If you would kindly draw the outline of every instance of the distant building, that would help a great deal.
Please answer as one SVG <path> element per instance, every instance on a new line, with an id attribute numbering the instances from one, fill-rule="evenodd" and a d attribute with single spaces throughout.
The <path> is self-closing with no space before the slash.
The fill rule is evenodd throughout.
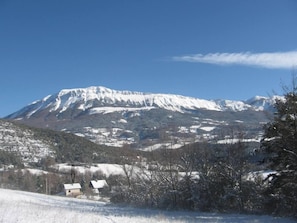
<path id="1" fill-rule="evenodd" d="M 64 184 L 64 188 L 66 196 L 75 197 L 79 195 L 81 195 L 81 185 L 78 183 L 73 183 L 71 184 Z"/>
<path id="2" fill-rule="evenodd" d="M 107 180 L 92 180 L 89 185 L 90 187 L 91 188 L 92 188 L 93 193 L 98 194 L 104 190 L 104 188 L 107 188 L 108 186 L 107 182 L 105 181 Z"/>

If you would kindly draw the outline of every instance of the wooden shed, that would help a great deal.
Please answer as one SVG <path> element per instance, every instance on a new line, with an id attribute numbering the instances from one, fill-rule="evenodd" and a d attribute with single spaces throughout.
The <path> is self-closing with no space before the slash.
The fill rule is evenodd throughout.
<path id="1" fill-rule="evenodd" d="M 73 183 L 71 184 L 64 184 L 64 188 L 66 196 L 77 197 L 75 196 L 81 195 L 81 185 L 78 183 Z"/>

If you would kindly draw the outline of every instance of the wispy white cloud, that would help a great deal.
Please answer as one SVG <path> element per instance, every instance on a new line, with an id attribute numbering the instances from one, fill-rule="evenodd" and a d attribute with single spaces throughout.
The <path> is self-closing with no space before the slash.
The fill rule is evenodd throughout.
<path id="1" fill-rule="evenodd" d="M 262 53 L 253 53 L 249 52 L 237 53 L 212 53 L 203 55 L 203 54 L 186 55 L 182 56 L 178 56 L 171 58 L 175 61 L 179 61 L 201 63 L 205 63 L 223 65 L 241 65 L 262 67 L 266 68 L 275 69 L 275 68 L 282 69 L 291 69 L 297 65 L 297 51 L 290 51 L 288 52 L 284 52 Z"/>

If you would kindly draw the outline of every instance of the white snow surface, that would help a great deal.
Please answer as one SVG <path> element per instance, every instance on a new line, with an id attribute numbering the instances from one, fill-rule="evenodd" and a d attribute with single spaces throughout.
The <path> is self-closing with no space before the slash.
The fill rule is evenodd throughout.
<path id="1" fill-rule="evenodd" d="M 284 96 L 278 96 L 276 95 L 269 98 L 261 96 L 256 96 L 246 101 L 246 103 L 247 103 L 259 109 L 256 110 L 264 110 L 266 109 L 273 104 L 278 100 L 284 101 L 285 100 Z"/>
<path id="2" fill-rule="evenodd" d="M 124 173 L 123 166 L 118 164 L 95 164 L 91 166 L 75 166 L 75 171 L 77 171 L 79 173 L 85 174 L 86 171 L 88 171 L 92 173 L 99 171 L 104 175 L 107 177 L 108 177 L 111 175 L 124 175 Z M 52 167 L 58 171 L 61 172 L 70 172 L 73 167 L 69 164 L 62 163 L 60 164 L 56 164 L 53 166 Z"/>
<path id="3" fill-rule="evenodd" d="M 261 138 L 249 139 L 243 139 L 231 138 L 229 138 L 227 139 L 218 140 L 217 143 L 220 144 L 234 144 L 240 142 L 260 142 Z"/>
<path id="4" fill-rule="evenodd" d="M 98 107 L 90 109 L 89 114 L 91 115 L 99 113 L 105 114 L 110 113 L 117 112 L 121 112 L 134 111 L 132 112 L 143 110 L 150 110 L 155 108 L 156 107 L 154 107 L 149 106 L 151 107 L 139 108 L 135 108 L 119 107 Z"/>
<path id="5" fill-rule="evenodd" d="M 64 186 L 65 190 L 76 189 L 81 189 L 81 185 L 78 183 L 75 183 L 71 184 L 64 184 Z"/>
<path id="6" fill-rule="evenodd" d="M 38 111 L 49 108 L 51 112 L 56 111 L 61 113 L 71 108 L 76 108 L 84 111 L 89 110 L 90 114 L 99 113 L 108 113 L 112 112 L 147 109 L 161 108 L 178 112 L 185 112 L 188 110 L 193 110 L 202 109 L 218 111 L 230 110 L 235 111 L 240 111 L 249 109 L 262 110 L 268 106 L 275 98 L 270 99 L 268 98 L 258 96 L 246 101 L 218 100 L 207 100 L 171 94 L 161 94 L 114 90 L 100 86 L 94 86 L 86 88 L 65 89 L 56 94 L 50 95 L 40 100 L 34 102 L 29 105 L 30 111 L 27 115 L 28 118 Z M 26 107 L 12 115 L 11 118 L 15 118 L 19 115 L 27 111 Z"/>
<path id="7" fill-rule="evenodd" d="M 152 222 L 165 223 L 183 223 L 187 222 L 204 223 L 277 223 L 291 223 L 296 222 L 292 219 L 267 216 L 253 215 L 225 214 L 176 211 L 167 211 L 144 209 L 113 205 L 103 202 L 72 198 L 54 196 L 18 191 L 4 189 L 0 189 L 0 222 L 11 223 L 26 223 L 30 222 L 39 223 L 77 223 L 81 222 L 88 223 L 90 222 L 95 223 L 146 223 Z"/>
<path id="8" fill-rule="evenodd" d="M 221 110 L 219 106 L 215 102 L 193 98 L 178 95 L 166 94 L 154 94 L 138 92 L 124 91 L 119 91 L 110 89 L 105 87 L 100 86 L 98 87 L 94 87 L 71 89 L 66 89 L 59 92 L 55 97 L 55 101 L 51 101 L 52 98 L 46 98 L 41 101 L 49 101 L 47 107 L 50 106 L 52 111 L 58 110 L 62 112 L 66 110 L 73 105 L 79 103 L 81 110 L 85 110 L 93 107 L 93 101 L 96 100 L 102 102 L 103 105 L 128 104 L 136 107 L 148 107 L 148 109 L 155 107 L 160 107 L 165 109 L 177 111 L 181 111 L 182 108 L 191 109 L 203 108 L 211 110 Z M 110 107 L 105 108 L 110 112 Z M 102 112 L 102 109 L 99 109 L 98 111 Z M 94 108 L 92 112 L 96 111 Z"/>

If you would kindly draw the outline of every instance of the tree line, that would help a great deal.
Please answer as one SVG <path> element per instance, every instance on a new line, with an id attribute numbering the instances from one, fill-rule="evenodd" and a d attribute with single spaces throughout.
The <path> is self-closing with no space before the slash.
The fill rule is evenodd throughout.
<path id="1" fill-rule="evenodd" d="M 115 202 L 128 203 L 134 205 L 146 207 L 170 209 L 183 209 L 204 211 L 237 212 L 257 212 L 265 209 L 259 206 L 264 206 L 264 201 L 260 195 L 264 190 L 263 180 L 260 175 L 255 174 L 251 175 L 257 168 L 247 160 L 245 143 L 239 142 L 227 146 L 221 150 L 209 148 L 207 144 L 199 144 L 188 146 L 181 151 L 167 149 L 162 151 L 163 158 L 161 162 L 137 163 L 130 165 L 123 164 L 124 176 L 119 177 L 111 193 L 111 201 Z"/>
<path id="2" fill-rule="evenodd" d="M 247 155 L 246 145 L 240 140 L 233 144 L 226 144 L 223 149 L 213 149 L 208 143 L 191 145 L 183 148 L 182 152 L 166 149 L 151 158 L 159 162 L 137 163 L 133 166 L 122 165 L 125 173 L 117 183 L 111 195 L 111 201 L 116 202 L 122 202 L 139 206 L 170 209 L 187 209 L 203 211 L 262 213 L 293 216 L 297 217 L 297 90 L 297 86 L 293 80 L 293 88 L 284 93 L 284 97 L 277 100 L 275 106 L 275 112 L 273 120 L 264 126 L 264 134 L 257 152 L 259 157 L 264 158 L 257 163 L 251 162 Z M 153 151 L 150 156 L 154 156 Z M 163 160 L 159 161 L 162 156 Z"/>

